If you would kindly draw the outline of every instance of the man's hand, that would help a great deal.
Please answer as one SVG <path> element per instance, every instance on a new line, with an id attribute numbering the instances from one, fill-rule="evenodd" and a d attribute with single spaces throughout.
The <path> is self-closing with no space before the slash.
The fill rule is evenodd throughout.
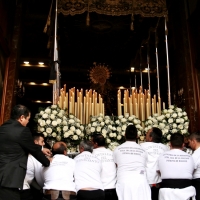
<path id="1" fill-rule="evenodd" d="M 52 156 L 52 152 L 48 149 L 47 148 L 43 148 L 42 151 L 45 155 L 51 157 Z"/>

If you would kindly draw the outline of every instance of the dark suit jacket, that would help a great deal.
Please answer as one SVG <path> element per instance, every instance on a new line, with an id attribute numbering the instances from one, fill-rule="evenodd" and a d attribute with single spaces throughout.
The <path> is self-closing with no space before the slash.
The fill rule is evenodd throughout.
<path id="1" fill-rule="evenodd" d="M 34 144 L 32 136 L 29 128 L 23 126 L 16 120 L 11 119 L 4 123 L 0 128 L 0 186 L 11 188 L 23 188 L 23 183 L 25 176 L 26 171 L 28 154 L 32 154 L 35 158 L 45 166 L 49 166 L 50 162 L 41 151 L 41 146 Z"/>

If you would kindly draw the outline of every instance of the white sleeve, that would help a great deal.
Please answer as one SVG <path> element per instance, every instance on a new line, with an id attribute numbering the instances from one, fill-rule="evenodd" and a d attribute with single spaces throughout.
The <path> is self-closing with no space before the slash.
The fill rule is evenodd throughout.
<path id="1" fill-rule="evenodd" d="M 27 170 L 26 175 L 28 179 L 28 183 L 30 184 L 34 178 L 35 176 L 35 169 L 34 164 L 33 157 L 29 155 L 28 158 L 27 166 Z"/>

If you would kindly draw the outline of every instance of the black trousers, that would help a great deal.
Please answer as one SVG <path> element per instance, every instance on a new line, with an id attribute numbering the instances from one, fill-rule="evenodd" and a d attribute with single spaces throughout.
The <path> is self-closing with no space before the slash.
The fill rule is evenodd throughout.
<path id="1" fill-rule="evenodd" d="M 20 192 L 18 188 L 14 188 L 0 187 L 0 200 L 20 200 Z"/>
<path id="2" fill-rule="evenodd" d="M 33 197 L 32 193 L 30 189 L 25 189 L 27 190 L 20 190 L 20 199 L 23 200 L 34 200 Z"/>
<path id="3" fill-rule="evenodd" d="M 193 179 L 192 181 L 192 185 L 195 187 L 196 191 L 196 200 L 200 200 L 200 179 L 199 178 L 197 179 Z"/>
<path id="4" fill-rule="evenodd" d="M 158 200 L 159 190 L 161 188 L 153 187 L 155 186 L 151 187 L 151 199 L 154 200 Z"/>
<path id="5" fill-rule="evenodd" d="M 91 191 L 85 190 L 79 190 L 77 194 L 77 200 L 104 200 L 105 198 L 105 196 L 104 191 L 99 189 L 100 190 L 89 190 Z"/>
<path id="6" fill-rule="evenodd" d="M 105 194 L 105 200 L 118 200 L 118 195 L 117 197 L 116 189 L 106 189 L 104 190 Z"/>

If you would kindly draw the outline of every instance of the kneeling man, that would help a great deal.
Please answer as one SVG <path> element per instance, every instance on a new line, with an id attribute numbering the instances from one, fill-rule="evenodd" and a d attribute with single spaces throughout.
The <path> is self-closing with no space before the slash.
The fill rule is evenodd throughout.
<path id="1" fill-rule="evenodd" d="M 52 200 L 57 199 L 62 196 L 63 199 L 68 200 L 73 198 L 76 194 L 74 178 L 75 162 L 75 161 L 67 156 L 66 157 L 67 151 L 67 147 L 65 143 L 63 142 L 56 142 L 53 146 L 52 148 L 53 158 L 51 163 L 49 167 L 43 169 L 44 183 L 45 197 L 48 198 Z"/>

